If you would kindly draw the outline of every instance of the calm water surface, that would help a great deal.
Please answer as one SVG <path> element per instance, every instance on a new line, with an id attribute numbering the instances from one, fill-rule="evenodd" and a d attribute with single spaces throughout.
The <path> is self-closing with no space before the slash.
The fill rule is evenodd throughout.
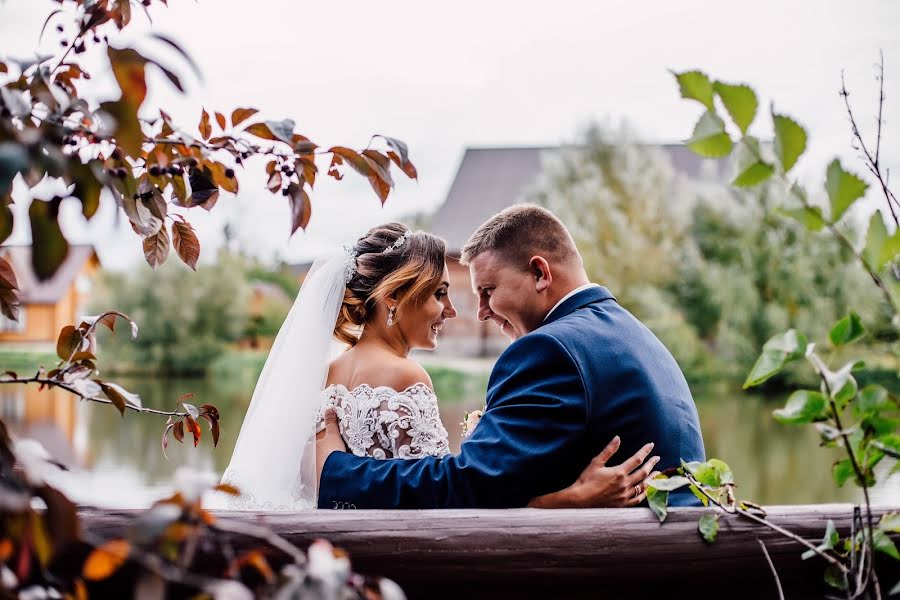
<path id="1" fill-rule="evenodd" d="M 252 392 L 254 379 L 252 374 L 226 384 L 203 379 L 167 380 L 161 378 L 115 379 L 141 396 L 146 407 L 172 410 L 181 394 L 193 391 L 195 404 L 210 403 L 217 406 L 221 414 L 221 439 L 214 450 L 206 425 L 199 447 L 170 440 L 167 461 L 162 452 L 160 444 L 165 418 L 127 413 L 123 420 L 112 407 L 89 404 L 72 405 L 70 397 L 56 398 L 57 409 L 35 417 L 24 412 L 24 390 L 6 390 L 0 400 L 0 411 L 15 433 L 39 438 L 55 456 L 72 465 L 72 471 L 54 476 L 53 481 L 78 502 L 109 507 L 145 506 L 171 492 L 173 474 L 180 465 L 219 474 L 226 468 Z M 841 490 L 833 484 L 830 474 L 831 464 L 840 456 L 837 451 L 819 448 L 817 436 L 811 428 L 783 426 L 773 421 L 770 411 L 778 406 L 755 396 L 721 385 L 694 389 L 708 456 L 724 459 L 735 471 L 739 497 L 767 504 L 821 503 L 858 500 L 859 492 L 851 484 Z M 463 413 L 483 406 L 485 375 L 476 376 L 440 377 L 435 379 L 442 417 L 450 436 L 452 451 L 458 451 Z M 900 474 L 896 474 L 874 490 L 875 502 L 900 504 Z"/>

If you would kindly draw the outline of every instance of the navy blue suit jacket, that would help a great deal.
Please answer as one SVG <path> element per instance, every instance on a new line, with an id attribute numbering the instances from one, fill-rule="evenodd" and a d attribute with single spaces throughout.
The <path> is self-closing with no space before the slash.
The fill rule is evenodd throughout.
<path id="1" fill-rule="evenodd" d="M 320 482 L 318 507 L 393 508 L 495 508 L 525 506 L 532 498 L 567 487 L 617 433 L 622 445 L 610 465 L 626 460 L 646 442 L 655 442 L 653 453 L 662 457 L 657 469 L 679 466 L 681 461 L 704 461 L 705 455 L 695 404 L 680 368 L 662 343 L 603 287 L 595 286 L 573 295 L 554 310 L 540 327 L 512 343 L 496 362 L 488 384 L 486 410 L 479 424 L 462 446 L 459 454 L 435 458 L 379 460 L 336 451 L 326 459 Z M 695 505 L 691 493 L 670 493 L 670 505 Z"/>

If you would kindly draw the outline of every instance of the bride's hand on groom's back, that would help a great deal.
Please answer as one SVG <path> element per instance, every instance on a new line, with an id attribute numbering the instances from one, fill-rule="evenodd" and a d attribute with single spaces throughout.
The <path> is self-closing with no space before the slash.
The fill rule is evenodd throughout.
<path id="1" fill-rule="evenodd" d="M 341 435 L 337 417 L 333 409 L 328 409 L 325 413 L 323 417 L 325 428 L 316 435 L 316 443 L 317 481 L 320 481 L 324 464 L 328 456 L 335 451 L 346 451 L 347 447 Z"/>
<path id="2" fill-rule="evenodd" d="M 655 475 L 653 469 L 659 460 L 659 456 L 648 457 L 653 448 L 653 443 L 648 443 L 632 456 L 619 465 L 612 467 L 606 466 L 620 446 L 620 439 L 617 435 L 591 462 L 572 485 L 560 491 L 532 499 L 528 506 L 538 508 L 593 508 L 632 507 L 637 505 L 645 499 L 648 479 Z"/>

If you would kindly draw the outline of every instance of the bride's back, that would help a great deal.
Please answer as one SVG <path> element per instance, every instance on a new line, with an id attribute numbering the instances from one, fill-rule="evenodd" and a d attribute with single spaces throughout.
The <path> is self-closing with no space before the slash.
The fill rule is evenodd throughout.
<path id="1" fill-rule="evenodd" d="M 364 384 L 372 388 L 388 387 L 399 392 L 418 383 L 423 383 L 433 389 L 431 378 L 420 364 L 411 359 L 399 357 L 383 348 L 362 344 L 348 350 L 330 363 L 325 386 L 342 385 L 350 391 Z"/>

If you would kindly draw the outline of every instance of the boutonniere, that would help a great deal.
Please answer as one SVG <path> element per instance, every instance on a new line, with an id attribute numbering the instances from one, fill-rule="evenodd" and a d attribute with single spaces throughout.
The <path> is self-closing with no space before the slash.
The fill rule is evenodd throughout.
<path id="1" fill-rule="evenodd" d="M 481 409 L 464 413 L 464 420 L 461 424 L 462 428 L 462 437 L 467 438 L 478 424 L 483 414 L 485 409 Z"/>

